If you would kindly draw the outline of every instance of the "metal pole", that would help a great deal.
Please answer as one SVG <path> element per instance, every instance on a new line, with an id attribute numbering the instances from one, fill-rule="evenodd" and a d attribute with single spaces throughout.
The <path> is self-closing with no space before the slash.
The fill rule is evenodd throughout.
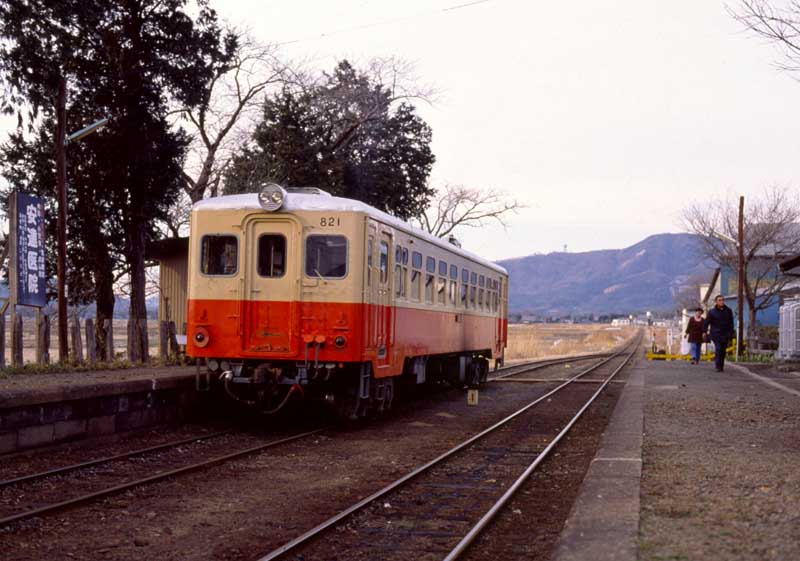
<path id="1" fill-rule="evenodd" d="M 743 240 L 744 208 L 744 196 L 740 196 L 739 203 L 738 226 L 738 241 L 737 245 L 738 251 L 738 283 L 737 304 L 738 324 L 736 350 L 736 358 L 738 362 L 741 353 L 744 329 L 743 314 L 744 284 L 747 280 L 745 276 Z"/>
<path id="2" fill-rule="evenodd" d="M 56 159 L 57 177 L 57 204 L 58 208 L 57 227 L 57 271 L 58 315 L 59 361 L 64 362 L 68 361 L 68 335 L 66 289 L 66 224 L 67 216 L 66 185 L 66 159 L 65 148 L 66 126 L 66 80 L 63 76 L 59 81 L 57 103 Z"/>

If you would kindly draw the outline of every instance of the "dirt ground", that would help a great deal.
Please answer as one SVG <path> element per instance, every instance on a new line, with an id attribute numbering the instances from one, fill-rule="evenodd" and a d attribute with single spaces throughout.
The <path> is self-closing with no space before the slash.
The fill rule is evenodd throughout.
<path id="1" fill-rule="evenodd" d="M 797 396 L 784 393 L 728 366 L 724 373 L 715 373 L 711 364 L 692 365 L 673 361 L 647 375 L 640 540 L 642 561 L 681 560 L 729 560 L 758 561 L 800 559 L 800 469 L 800 408 Z M 788 387 L 800 388 L 800 378 L 781 372 L 776 381 Z M 761 375 L 771 376 L 772 368 L 761 368 Z"/>

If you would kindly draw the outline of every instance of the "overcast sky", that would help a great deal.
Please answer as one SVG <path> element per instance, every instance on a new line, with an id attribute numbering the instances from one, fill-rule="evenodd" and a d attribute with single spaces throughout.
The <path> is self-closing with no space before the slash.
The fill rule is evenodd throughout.
<path id="1" fill-rule="evenodd" d="M 755 195 L 769 183 L 797 186 L 800 121 L 800 82 L 775 68 L 777 53 L 773 47 L 743 31 L 718 0 L 618 0 L 614 2 L 529 2 L 518 0 L 492 0 L 446 11 L 470 0 L 409 0 L 391 3 L 384 0 L 228 0 L 211 2 L 223 18 L 248 28 L 262 41 L 288 43 L 282 47 L 289 58 L 311 60 L 313 66 L 329 70 L 340 57 L 361 63 L 372 57 L 398 56 L 413 62 L 420 80 L 434 84 L 441 93 L 434 106 L 419 106 L 420 113 L 433 129 L 433 149 L 437 159 L 432 178 L 436 185 L 448 182 L 503 190 L 529 207 L 510 219 L 508 228 L 496 227 L 461 232 L 465 247 L 495 259 L 561 250 L 580 251 L 628 246 L 651 234 L 680 230 L 678 210 L 689 201 L 723 195 Z"/>

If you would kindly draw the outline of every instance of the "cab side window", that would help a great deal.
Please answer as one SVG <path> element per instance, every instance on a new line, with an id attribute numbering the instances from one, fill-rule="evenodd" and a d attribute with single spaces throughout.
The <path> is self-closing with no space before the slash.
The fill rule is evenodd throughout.
<path id="1" fill-rule="evenodd" d="M 309 235 L 306 239 L 305 274 L 310 277 L 335 278 L 344 278 L 347 273 L 347 240 L 345 236 L 337 235 Z"/>
<path id="2" fill-rule="evenodd" d="M 217 276 L 232 276 L 236 274 L 238 270 L 238 237 L 231 235 L 204 235 L 201 240 L 201 254 L 200 265 L 202 274 Z"/>

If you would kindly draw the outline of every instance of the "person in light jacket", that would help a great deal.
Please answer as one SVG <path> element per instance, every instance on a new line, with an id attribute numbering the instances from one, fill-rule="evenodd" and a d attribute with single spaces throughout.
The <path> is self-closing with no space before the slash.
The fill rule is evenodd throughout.
<path id="1" fill-rule="evenodd" d="M 715 346 L 715 367 L 717 372 L 722 372 L 724 369 L 724 364 L 727 346 L 733 337 L 734 331 L 734 316 L 732 310 L 724 303 L 724 299 L 722 295 L 717 295 L 714 300 L 715 306 L 708 311 L 705 324 L 704 332 L 708 333 L 708 336 Z"/>
<path id="2" fill-rule="evenodd" d="M 701 347 L 703 343 L 705 321 L 702 316 L 703 312 L 703 308 L 696 308 L 692 317 L 690 317 L 685 331 L 690 348 L 691 364 L 698 364 L 700 360 Z"/>

